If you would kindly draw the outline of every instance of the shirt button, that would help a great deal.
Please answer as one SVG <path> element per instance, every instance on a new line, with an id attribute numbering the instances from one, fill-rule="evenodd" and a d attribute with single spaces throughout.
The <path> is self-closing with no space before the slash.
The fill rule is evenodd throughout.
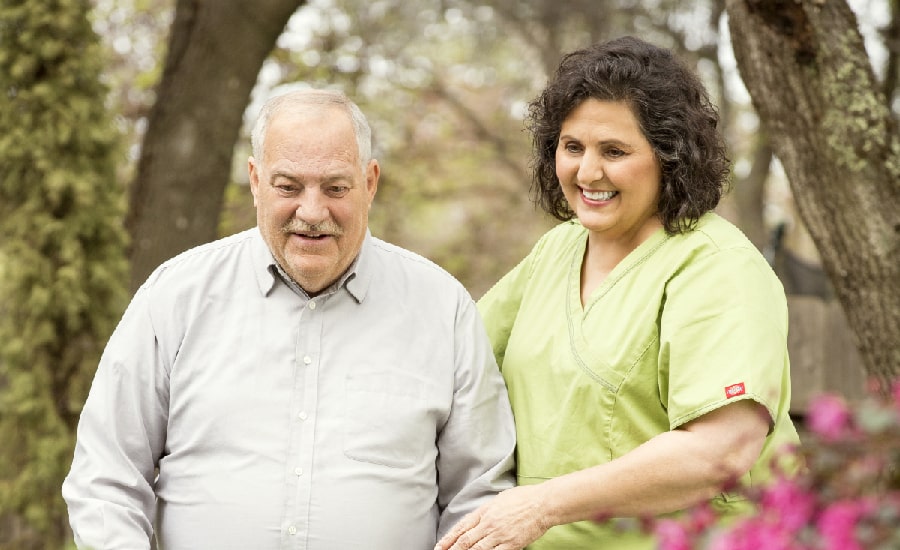
<path id="1" fill-rule="evenodd" d="M 293 525 L 288 528 L 288 533 L 291 535 L 296 535 L 297 531 L 297 528 Z"/>
<path id="2" fill-rule="evenodd" d="M 303 472 L 302 468 L 300 467 L 296 467 L 294 470 L 295 475 L 300 476 L 302 476 Z"/>
<path id="3" fill-rule="evenodd" d="M 303 359 L 304 364 L 308 365 L 312 363 L 312 359 L 308 356 L 305 356 Z"/>
<path id="4" fill-rule="evenodd" d="M 298 413 L 298 418 L 301 420 L 306 420 L 308 417 L 307 413 L 304 411 L 302 411 Z"/>
<path id="5" fill-rule="evenodd" d="M 316 302 L 315 302 L 311 300 L 308 303 L 308 308 L 311 310 L 315 310 L 316 308 Z"/>

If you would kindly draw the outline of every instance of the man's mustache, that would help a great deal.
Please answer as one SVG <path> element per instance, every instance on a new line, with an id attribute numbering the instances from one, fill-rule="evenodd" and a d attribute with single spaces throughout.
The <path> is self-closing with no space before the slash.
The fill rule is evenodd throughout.
<path id="1" fill-rule="evenodd" d="M 331 220 L 326 220 L 322 222 L 314 224 L 310 224 L 301 220 L 296 219 L 292 219 L 281 228 L 282 233 L 318 233 L 336 236 L 342 236 L 343 230 L 338 224 Z"/>

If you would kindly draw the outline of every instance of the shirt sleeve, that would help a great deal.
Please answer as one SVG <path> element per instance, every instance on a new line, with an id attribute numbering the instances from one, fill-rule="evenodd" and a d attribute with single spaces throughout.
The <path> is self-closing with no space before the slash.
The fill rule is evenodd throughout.
<path id="1" fill-rule="evenodd" d="M 455 343 L 455 368 L 454 393 L 449 418 L 438 436 L 438 504 L 441 511 L 437 537 L 441 537 L 458 521 L 501 491 L 514 486 L 513 470 L 514 466 L 515 432 L 512 414 L 505 386 L 496 364 L 482 323 L 474 303 L 470 299 L 462 300 L 457 312 Z"/>
<path id="2" fill-rule="evenodd" d="M 506 274 L 478 301 L 477 306 L 487 331 L 497 363 L 502 367 L 509 338 L 516 320 L 518 313 L 528 282 L 532 275 L 535 263 L 546 240 L 546 235 L 535 246 L 532 250 L 522 261 Z"/>
<path id="3" fill-rule="evenodd" d="M 72 466 L 62 486 L 62 494 L 68 506 L 70 523 L 77 547 L 98 549 L 115 548 L 150 549 L 156 503 L 153 487 L 157 462 L 163 450 L 168 411 L 168 373 L 161 360 L 156 332 L 151 318 L 148 288 L 142 288 L 135 296 L 105 348 L 79 422 Z"/>
<path id="4" fill-rule="evenodd" d="M 777 418 L 784 391 L 783 382 L 789 365 L 787 357 L 787 311 L 786 300 L 780 283 L 757 251 L 733 247 L 692 260 L 669 282 L 661 316 L 660 337 L 660 394 L 667 408 L 672 429 L 737 399 L 753 399 L 767 408 L 773 421 Z"/>

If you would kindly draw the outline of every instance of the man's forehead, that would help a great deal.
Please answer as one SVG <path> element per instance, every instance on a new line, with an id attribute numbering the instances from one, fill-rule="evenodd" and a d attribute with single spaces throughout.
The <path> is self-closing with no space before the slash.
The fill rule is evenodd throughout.
<path id="1" fill-rule="evenodd" d="M 345 120 L 348 124 L 350 120 L 349 114 L 339 105 L 323 104 L 290 104 L 282 107 L 270 115 L 269 128 L 284 124 L 292 124 L 300 122 L 308 122 L 327 121 L 334 124 L 340 120 Z"/>

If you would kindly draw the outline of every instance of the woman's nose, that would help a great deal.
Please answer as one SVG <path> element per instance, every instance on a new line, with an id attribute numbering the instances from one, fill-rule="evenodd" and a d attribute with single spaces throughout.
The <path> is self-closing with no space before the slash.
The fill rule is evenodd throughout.
<path id="1" fill-rule="evenodd" d="M 590 152 L 586 152 L 582 157 L 578 168 L 577 177 L 579 183 L 586 184 L 593 182 L 602 180 L 604 175 L 602 159 L 597 154 Z"/>

